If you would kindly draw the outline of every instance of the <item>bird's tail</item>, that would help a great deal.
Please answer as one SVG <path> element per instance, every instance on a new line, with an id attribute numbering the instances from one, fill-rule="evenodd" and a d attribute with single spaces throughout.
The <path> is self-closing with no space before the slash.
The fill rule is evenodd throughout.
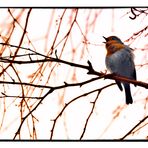
<path id="1" fill-rule="evenodd" d="M 124 85 L 125 90 L 126 104 L 132 104 L 133 102 L 133 100 L 131 94 L 130 85 L 127 83 L 122 84 Z"/>

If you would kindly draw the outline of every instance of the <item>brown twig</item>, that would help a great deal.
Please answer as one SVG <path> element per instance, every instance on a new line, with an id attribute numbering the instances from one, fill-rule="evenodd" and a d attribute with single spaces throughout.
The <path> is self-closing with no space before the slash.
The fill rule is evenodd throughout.
<path id="1" fill-rule="evenodd" d="M 131 8 L 131 13 L 133 14 L 132 18 L 130 15 L 129 18 L 133 20 L 135 19 L 142 14 L 148 15 L 148 8 L 142 9 L 144 10 L 136 8 Z"/>
<path id="2" fill-rule="evenodd" d="M 83 131 L 80 137 L 80 139 L 81 141 L 85 133 L 88 123 L 89 120 L 94 110 L 96 102 L 99 96 L 99 94 L 100 94 L 102 89 L 100 89 L 100 91 L 99 89 L 96 97 L 95 100 L 91 102 L 93 106 L 92 107 L 90 114 L 89 114 L 87 119 L 86 120 L 83 130 Z"/>
<path id="3" fill-rule="evenodd" d="M 4 60 L 2 57 L 0 62 L 5 62 L 7 63 L 12 62 L 16 64 L 29 64 L 33 63 L 48 62 L 54 62 L 61 63 L 72 66 L 73 67 L 81 68 L 87 70 L 88 70 L 87 74 L 100 76 L 100 78 L 102 78 L 116 80 L 127 82 L 132 84 L 140 86 L 145 88 L 148 89 L 148 83 L 143 82 L 129 79 L 125 77 L 114 74 L 107 74 L 100 72 L 98 72 L 94 70 L 90 61 L 88 61 L 88 65 L 83 65 L 75 63 L 70 62 L 56 58 L 51 57 L 47 57 L 49 58 L 45 58 L 40 60 L 35 60 L 29 61 L 31 60 L 25 61 L 21 61 L 5 59 Z"/>
<path id="4" fill-rule="evenodd" d="M 107 85 L 101 88 L 90 91 L 79 96 L 78 96 L 70 101 L 71 102 L 65 103 L 65 105 L 58 115 L 54 118 L 56 119 L 51 120 L 53 121 L 53 127 L 52 125 L 50 140 L 52 140 L 53 136 L 54 129 L 58 119 L 63 113 L 65 110 L 70 104 L 78 99 L 93 93 L 95 92 L 99 92 L 99 94 L 97 96 L 99 95 L 102 90 L 115 84 L 116 83 L 112 83 L 112 84 Z M 89 116 L 86 121 L 86 124 L 84 125 L 87 125 L 89 119 L 92 113 L 93 113 L 94 107 L 98 97 L 96 97 L 95 101 L 93 102 L 93 106 L 90 114 L 89 115 Z M 82 138 L 85 132 L 86 128 L 85 126 L 82 134 L 81 136 Z"/>
<path id="5" fill-rule="evenodd" d="M 148 116 L 145 117 L 139 122 L 126 134 L 121 138 L 119 139 L 122 140 L 123 140 L 129 135 L 141 124 L 148 118 Z"/>

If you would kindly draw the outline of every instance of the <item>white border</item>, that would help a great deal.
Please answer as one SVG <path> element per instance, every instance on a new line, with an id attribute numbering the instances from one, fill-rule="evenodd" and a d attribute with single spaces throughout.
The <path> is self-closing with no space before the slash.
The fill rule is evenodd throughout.
<path id="1" fill-rule="evenodd" d="M 146 5 L 147 0 L 0 0 L 0 7 L 76 7 L 109 7 L 107 6 L 114 7 L 132 6 L 136 7 L 136 6 L 140 7 L 141 6 L 145 7 L 148 5 Z"/>

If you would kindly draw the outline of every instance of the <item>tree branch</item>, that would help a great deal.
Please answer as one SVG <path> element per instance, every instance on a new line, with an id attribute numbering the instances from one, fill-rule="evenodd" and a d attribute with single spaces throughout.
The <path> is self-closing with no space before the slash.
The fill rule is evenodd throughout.
<path id="1" fill-rule="evenodd" d="M 82 134 L 80 138 L 80 140 L 83 136 L 85 132 L 88 121 L 93 112 L 95 104 L 98 98 L 98 96 L 101 92 L 102 90 L 111 86 L 115 84 L 116 83 L 112 83 L 112 84 L 107 85 L 101 88 L 90 91 L 79 96 L 78 96 L 70 101 L 71 102 L 65 103 L 65 105 L 58 115 L 54 118 L 56 119 L 51 120 L 53 121 L 53 127 L 52 125 L 50 140 L 52 140 L 53 136 L 54 129 L 57 121 L 60 116 L 62 115 L 65 110 L 70 104 L 78 99 L 93 93 L 95 92 L 99 92 L 94 102 L 93 101 L 93 106 L 91 111 L 86 121 L 84 129 Z"/>
<path id="2" fill-rule="evenodd" d="M 89 64 L 87 65 L 83 65 L 75 63 L 70 62 L 56 58 L 50 57 L 46 58 L 40 60 L 36 60 L 20 61 L 14 60 L 14 61 L 12 60 L 0 58 L 1 60 L 0 62 L 4 62 L 6 63 L 13 62 L 15 64 L 30 64 L 34 63 L 47 62 L 54 62 L 61 63 L 74 67 L 81 68 L 87 70 L 88 70 L 87 74 L 100 76 L 100 80 L 102 78 L 108 79 L 117 80 L 129 83 L 143 87 L 147 89 L 148 89 L 148 83 L 143 82 L 129 79 L 126 77 L 121 76 L 114 74 L 107 74 L 100 72 L 98 72 L 94 70 L 90 61 L 86 62 Z"/>
<path id="3" fill-rule="evenodd" d="M 124 134 L 126 135 L 119 139 L 122 140 L 123 140 L 129 135 L 142 123 L 148 118 L 148 116 L 147 116 L 144 118 L 138 123 L 126 134 Z"/>

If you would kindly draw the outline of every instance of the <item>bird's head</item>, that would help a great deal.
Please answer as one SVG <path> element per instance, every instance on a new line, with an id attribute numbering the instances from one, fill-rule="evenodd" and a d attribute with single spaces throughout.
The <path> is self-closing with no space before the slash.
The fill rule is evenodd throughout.
<path id="1" fill-rule="evenodd" d="M 107 37 L 107 38 L 103 36 L 103 37 L 105 40 L 106 41 L 102 43 L 104 43 L 111 42 L 109 41 L 116 42 L 124 44 L 123 43 L 117 36 L 111 36 Z"/>

